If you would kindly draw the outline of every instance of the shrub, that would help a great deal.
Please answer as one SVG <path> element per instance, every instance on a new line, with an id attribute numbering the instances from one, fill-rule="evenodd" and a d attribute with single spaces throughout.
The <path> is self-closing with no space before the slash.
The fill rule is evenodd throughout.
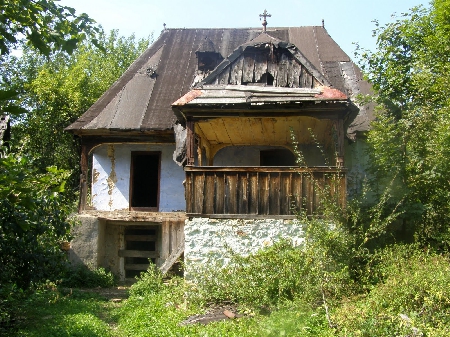
<path id="1" fill-rule="evenodd" d="M 150 260 L 150 264 L 146 272 L 142 272 L 137 280 L 137 282 L 130 287 L 129 293 L 131 297 L 143 297 L 149 294 L 153 294 L 158 292 L 162 290 L 164 285 L 163 282 L 163 276 L 159 269 Z"/>
<path id="2" fill-rule="evenodd" d="M 419 250 L 414 246 L 399 246 L 387 249 L 376 255 L 379 264 L 375 266 L 381 282 L 376 285 L 370 293 L 358 299 L 350 299 L 334 312 L 334 318 L 339 327 L 340 334 L 347 336 L 391 336 L 396 335 L 425 336 L 439 336 L 450 335 L 450 259 L 444 256 L 432 254 Z"/>
<path id="3" fill-rule="evenodd" d="M 67 269 L 61 283 L 62 286 L 67 287 L 90 288 L 100 287 L 103 288 L 111 287 L 115 285 L 115 280 L 113 274 L 103 268 L 90 268 L 84 265 L 79 264 L 72 267 L 67 268 Z"/>

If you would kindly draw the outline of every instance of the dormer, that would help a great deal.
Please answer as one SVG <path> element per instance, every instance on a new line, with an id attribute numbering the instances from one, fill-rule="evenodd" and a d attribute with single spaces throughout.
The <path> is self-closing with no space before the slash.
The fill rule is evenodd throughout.
<path id="1" fill-rule="evenodd" d="M 296 88 L 307 88 L 312 89 L 324 86 L 330 87 L 331 85 L 321 72 L 311 64 L 307 58 L 300 52 L 296 46 L 288 42 L 279 40 L 263 32 L 254 39 L 241 45 L 236 49 L 225 59 L 219 65 L 214 64 L 214 69 L 206 76 L 202 79 L 197 78 L 194 84 L 200 87 L 204 85 L 232 85 L 265 86 Z M 205 39 L 202 45 L 204 49 L 212 53 L 214 46 Z"/>
<path id="2" fill-rule="evenodd" d="M 206 36 L 205 39 L 200 43 L 199 47 L 195 53 L 198 61 L 198 65 L 197 70 L 206 73 L 212 71 L 223 59 L 222 55 L 217 51 L 215 47 L 213 42 Z"/>

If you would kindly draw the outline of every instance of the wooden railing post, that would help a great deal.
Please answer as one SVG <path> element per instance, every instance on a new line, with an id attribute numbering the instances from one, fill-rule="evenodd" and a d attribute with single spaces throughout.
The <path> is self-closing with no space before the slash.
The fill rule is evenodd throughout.
<path id="1" fill-rule="evenodd" d="M 327 184 L 326 177 L 334 176 L 339 180 L 336 185 L 338 191 L 334 192 L 341 196 L 345 199 L 346 193 L 346 169 L 337 167 L 291 168 L 287 167 L 230 167 L 193 166 L 185 167 L 186 175 L 186 213 L 191 216 L 225 215 L 246 217 L 259 216 L 293 216 L 291 201 L 295 203 L 298 209 L 305 207 L 308 214 L 313 214 L 317 209 L 321 201 L 321 196 L 317 187 L 321 189 Z M 346 200 L 339 200 L 343 207 Z M 283 201 L 290 205 L 282 205 Z"/>

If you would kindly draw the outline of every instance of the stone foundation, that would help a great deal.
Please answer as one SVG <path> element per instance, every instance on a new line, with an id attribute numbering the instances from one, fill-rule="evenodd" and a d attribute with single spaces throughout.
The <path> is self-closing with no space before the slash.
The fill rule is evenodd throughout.
<path id="1" fill-rule="evenodd" d="M 303 232 L 301 224 L 295 220 L 269 219 L 255 219 L 251 220 L 235 219 L 222 219 L 194 218 L 191 220 L 186 220 L 185 227 L 185 248 L 184 257 L 187 272 L 197 264 L 206 264 L 211 258 L 215 261 L 222 261 L 225 266 L 229 260 L 228 256 L 230 251 L 244 255 L 252 254 L 265 247 L 269 246 L 282 239 L 291 239 L 294 245 L 299 245 L 303 240 L 302 236 Z"/>

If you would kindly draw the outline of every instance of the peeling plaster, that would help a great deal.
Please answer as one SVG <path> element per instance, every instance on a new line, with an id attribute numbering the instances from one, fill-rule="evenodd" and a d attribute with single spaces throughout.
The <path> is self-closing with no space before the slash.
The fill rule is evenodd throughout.
<path id="1" fill-rule="evenodd" d="M 113 200 L 112 196 L 113 194 L 113 190 L 115 187 L 117 182 L 117 178 L 115 170 L 115 152 L 114 145 L 108 145 L 108 147 L 107 154 L 111 162 L 111 170 L 109 175 L 107 179 L 108 189 L 108 195 L 110 196 L 109 205 L 111 209 L 113 204 Z"/>
<path id="2" fill-rule="evenodd" d="M 94 168 L 93 173 L 93 184 L 94 184 L 98 181 L 100 174 L 100 172 Z"/>

